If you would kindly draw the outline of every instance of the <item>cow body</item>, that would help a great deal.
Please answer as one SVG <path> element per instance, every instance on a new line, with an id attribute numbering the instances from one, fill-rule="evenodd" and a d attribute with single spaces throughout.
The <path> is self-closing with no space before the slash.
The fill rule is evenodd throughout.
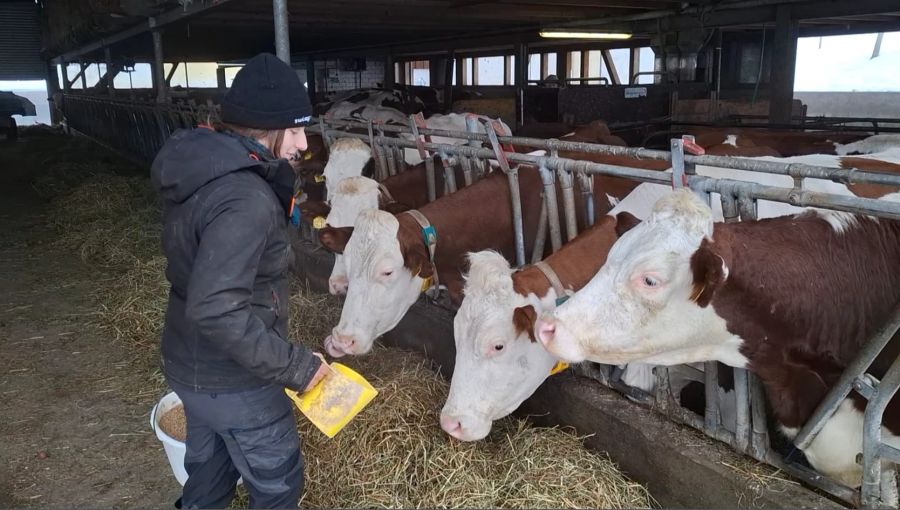
<path id="1" fill-rule="evenodd" d="M 621 236 L 607 257 L 607 263 L 579 293 L 537 322 L 534 332 L 550 352 L 572 363 L 588 359 L 604 363 L 646 362 L 667 365 L 714 360 L 757 373 L 765 386 L 777 421 L 788 435 L 796 434 L 857 352 L 900 302 L 900 222 L 827 211 L 808 211 L 800 215 L 713 226 L 712 211 L 688 190 L 678 190 L 659 200 L 650 218 Z M 854 459 L 861 450 L 862 426 L 861 402 L 855 396 L 844 402 L 809 448 L 803 451 L 814 468 L 853 487 L 860 485 L 861 469 Z M 886 440 L 900 447 L 900 406 L 892 402 L 884 418 Z M 871 371 L 877 377 L 883 375 L 886 362 L 895 360 L 900 351 L 896 338 Z M 898 201 L 897 194 L 885 198 Z"/>

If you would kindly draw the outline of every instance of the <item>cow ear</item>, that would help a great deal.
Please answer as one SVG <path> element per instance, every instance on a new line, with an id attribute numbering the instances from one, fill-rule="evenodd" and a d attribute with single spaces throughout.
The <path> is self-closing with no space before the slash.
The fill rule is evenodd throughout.
<path id="1" fill-rule="evenodd" d="M 516 334 L 527 333 L 532 342 L 536 342 L 536 338 L 534 332 L 534 325 L 537 319 L 536 311 L 532 305 L 525 305 L 527 306 L 515 308 L 513 314 L 513 322 Z"/>
<path id="2" fill-rule="evenodd" d="M 693 277 L 693 283 L 690 299 L 702 307 L 706 307 L 712 300 L 715 292 L 727 279 L 729 270 L 724 258 L 716 252 L 708 239 L 704 238 L 699 248 L 691 257 L 690 264 Z"/>
<path id="3" fill-rule="evenodd" d="M 641 222 L 641 220 L 629 212 L 621 212 L 616 215 L 616 225 L 615 230 L 618 237 L 621 237 L 622 235 L 630 230 Z"/>
<path id="4" fill-rule="evenodd" d="M 353 227 L 330 227 L 326 226 L 318 231 L 319 242 L 327 249 L 338 254 L 342 254 L 350 237 L 353 232 Z"/>

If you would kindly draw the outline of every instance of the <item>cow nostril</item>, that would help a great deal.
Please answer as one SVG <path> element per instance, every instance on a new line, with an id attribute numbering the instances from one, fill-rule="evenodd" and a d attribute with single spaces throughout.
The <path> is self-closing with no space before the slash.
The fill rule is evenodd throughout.
<path id="1" fill-rule="evenodd" d="M 445 432 L 452 435 L 456 436 L 462 429 L 462 425 L 460 420 L 453 416 L 445 415 L 441 415 L 440 421 L 441 425 Z"/>
<path id="2" fill-rule="evenodd" d="M 538 329 L 539 337 L 541 341 L 545 345 L 552 341 L 555 333 L 555 324 L 549 323 L 542 320 L 538 325 Z"/>

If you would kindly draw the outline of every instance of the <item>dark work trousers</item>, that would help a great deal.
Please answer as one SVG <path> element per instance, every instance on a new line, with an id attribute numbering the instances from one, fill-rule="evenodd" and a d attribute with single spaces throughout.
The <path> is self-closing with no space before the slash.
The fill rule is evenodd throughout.
<path id="1" fill-rule="evenodd" d="M 296 508 L 304 486 L 304 463 L 292 404 L 281 386 L 275 384 L 251 390 L 227 393 L 200 393 L 170 382 L 171 386 L 183 402 L 187 424 L 185 466 L 188 476 L 180 502 L 181 508 L 225 508 L 232 502 L 238 478 L 242 477 L 250 497 L 250 508 Z"/>

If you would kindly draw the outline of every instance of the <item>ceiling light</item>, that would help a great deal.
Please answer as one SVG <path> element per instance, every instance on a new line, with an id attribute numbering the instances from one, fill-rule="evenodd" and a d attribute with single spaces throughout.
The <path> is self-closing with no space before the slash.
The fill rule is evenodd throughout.
<path id="1" fill-rule="evenodd" d="M 632 35 L 627 33 L 592 32 L 588 31 L 575 31 L 553 30 L 541 30 L 539 33 L 540 37 L 545 38 L 587 39 L 630 39 Z"/>

